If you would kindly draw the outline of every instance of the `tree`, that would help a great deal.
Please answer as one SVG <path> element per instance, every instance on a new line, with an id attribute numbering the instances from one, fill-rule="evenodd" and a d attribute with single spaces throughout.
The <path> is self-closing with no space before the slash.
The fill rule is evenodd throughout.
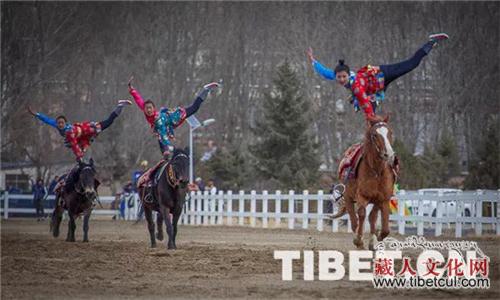
<path id="1" fill-rule="evenodd" d="M 206 178 L 213 178 L 216 182 L 220 190 L 232 190 L 234 191 L 245 188 L 248 184 L 248 169 L 246 157 L 243 151 L 237 147 L 233 147 L 229 149 L 222 147 L 222 149 L 218 150 L 212 158 L 205 163 Z"/>
<path id="2" fill-rule="evenodd" d="M 472 163 L 469 169 L 469 174 L 466 179 L 465 183 L 465 187 L 469 189 L 475 189 L 479 188 L 486 189 L 498 189 L 500 186 L 500 150 L 499 143 L 500 143 L 498 127 L 495 126 L 499 123 L 494 122 L 495 125 L 488 128 L 484 138 L 478 150 L 478 159 Z"/>
<path id="3" fill-rule="evenodd" d="M 303 189 L 317 182 L 319 162 L 316 143 L 314 143 L 314 136 L 308 131 L 312 121 L 309 102 L 304 99 L 300 92 L 300 84 L 295 72 L 287 61 L 278 67 L 276 77 L 273 81 L 274 87 L 272 91 L 266 94 L 261 107 L 262 117 L 256 124 L 253 132 L 256 137 L 256 142 L 250 146 L 250 151 L 255 159 L 254 166 L 260 178 L 274 182 L 282 189 Z"/>

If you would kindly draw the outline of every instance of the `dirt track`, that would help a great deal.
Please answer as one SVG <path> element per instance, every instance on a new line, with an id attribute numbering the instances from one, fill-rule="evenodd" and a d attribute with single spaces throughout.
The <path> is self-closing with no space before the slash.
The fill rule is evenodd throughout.
<path id="1" fill-rule="evenodd" d="M 294 268 L 294 281 L 288 282 L 281 281 L 281 264 L 273 258 L 273 249 L 295 250 L 312 249 L 340 250 L 346 254 L 351 248 L 351 235 L 342 233 L 335 234 L 312 231 L 273 229 L 254 229 L 238 227 L 202 227 L 182 226 L 180 230 L 176 251 L 167 251 L 162 242 L 157 249 L 150 249 L 145 224 L 134 225 L 126 222 L 91 221 L 90 243 L 81 243 L 81 222 L 77 223 L 77 243 L 66 243 L 63 237 L 55 239 L 48 234 L 48 224 L 29 220 L 1 220 L 1 299 L 92 298 L 243 298 L 346 298 L 394 299 L 403 297 L 422 298 L 485 298 L 496 299 L 500 298 L 499 265 L 499 253 L 500 239 L 496 237 L 485 237 L 477 240 L 481 248 L 491 259 L 491 288 L 487 290 L 375 290 L 370 282 L 352 282 L 347 280 L 347 275 L 342 281 L 320 281 L 306 282 L 302 280 L 300 268 Z M 67 233 L 63 222 L 62 237 Z"/>

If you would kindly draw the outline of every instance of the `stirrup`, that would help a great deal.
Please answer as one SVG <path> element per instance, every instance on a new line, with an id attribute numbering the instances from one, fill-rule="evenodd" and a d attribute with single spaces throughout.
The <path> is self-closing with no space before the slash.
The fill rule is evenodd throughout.
<path id="1" fill-rule="evenodd" d="M 340 184 L 335 185 L 332 189 L 333 199 L 332 198 L 333 203 L 337 203 L 342 200 L 346 189 L 345 185 L 340 183 Z"/>

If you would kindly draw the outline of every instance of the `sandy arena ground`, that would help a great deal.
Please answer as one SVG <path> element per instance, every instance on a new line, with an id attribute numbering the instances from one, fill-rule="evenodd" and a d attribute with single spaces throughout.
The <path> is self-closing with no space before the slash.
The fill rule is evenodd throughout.
<path id="1" fill-rule="evenodd" d="M 418 298 L 479 298 L 500 299 L 499 263 L 500 257 L 500 238 L 495 236 L 476 238 L 481 248 L 491 259 L 491 289 L 484 290 L 375 290 L 370 282 L 350 282 L 347 275 L 341 281 L 302 281 L 301 265 L 294 266 L 294 281 L 288 282 L 281 281 L 281 262 L 273 259 L 273 250 L 279 249 L 288 250 L 341 250 L 348 259 L 347 251 L 351 249 L 352 235 L 345 233 L 320 233 L 315 231 L 276 229 L 253 229 L 245 227 L 207 227 L 181 226 L 176 251 L 167 251 L 162 241 L 155 250 L 149 248 L 148 236 L 145 222 L 134 226 L 131 222 L 91 220 L 90 243 L 82 244 L 81 219 L 78 223 L 76 243 L 65 243 L 66 223 L 62 224 L 61 238 L 53 239 L 48 231 L 48 223 L 25 219 L 11 219 L 1 221 L 1 299 L 51 299 L 168 298 L 285 298 L 293 299 L 330 298 L 354 299 L 359 298 L 381 299 Z"/>

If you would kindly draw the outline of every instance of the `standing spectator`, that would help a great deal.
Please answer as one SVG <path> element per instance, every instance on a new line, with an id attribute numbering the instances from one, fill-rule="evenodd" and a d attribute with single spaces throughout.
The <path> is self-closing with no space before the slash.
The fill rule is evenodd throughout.
<path id="1" fill-rule="evenodd" d="M 43 180 L 40 178 L 38 178 L 36 183 L 32 187 L 33 199 L 33 203 L 36 210 L 36 213 L 37 221 L 39 221 L 43 218 L 45 218 L 44 211 L 43 202 L 47 196 L 48 194 L 47 190 L 43 183 Z"/>
<path id="2" fill-rule="evenodd" d="M 55 193 L 55 191 L 54 190 L 59 180 L 59 176 L 56 175 L 52 181 L 51 182 L 49 186 L 48 193 L 50 195 L 54 195 Z"/>
<path id="3" fill-rule="evenodd" d="M 207 184 L 205 188 L 205 190 L 212 194 L 213 194 L 217 193 L 217 189 L 214 183 L 214 180 L 212 179 L 210 179 Z"/>
<path id="4" fill-rule="evenodd" d="M 198 177 L 195 179 L 195 183 L 197 187 L 197 190 L 203 192 L 205 191 L 205 185 L 203 181 L 200 177 Z"/>

